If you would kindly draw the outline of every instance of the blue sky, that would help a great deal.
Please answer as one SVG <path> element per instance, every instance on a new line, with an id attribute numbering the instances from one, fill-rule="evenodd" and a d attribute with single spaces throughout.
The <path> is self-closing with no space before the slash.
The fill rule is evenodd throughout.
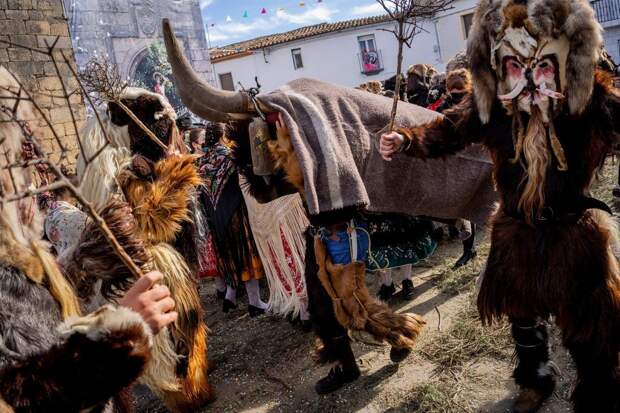
<path id="1" fill-rule="evenodd" d="M 307 0 L 303 1 L 297 0 L 200 0 L 204 22 L 208 27 L 211 46 L 220 46 L 260 36 L 289 30 L 304 26 L 325 22 L 329 22 L 382 14 L 380 6 L 373 0 Z M 266 9 L 267 14 L 261 14 L 262 7 Z M 242 17 L 247 10 L 248 17 Z M 304 2 L 304 6 L 299 5 Z"/>

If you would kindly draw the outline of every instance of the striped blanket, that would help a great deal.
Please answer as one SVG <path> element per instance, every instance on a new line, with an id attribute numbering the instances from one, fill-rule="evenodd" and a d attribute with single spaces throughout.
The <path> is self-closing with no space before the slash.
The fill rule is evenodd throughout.
<path id="1" fill-rule="evenodd" d="M 455 155 L 441 159 L 424 161 L 397 154 L 391 162 L 384 162 L 377 150 L 379 136 L 389 122 L 392 99 L 311 79 L 298 79 L 271 93 L 258 96 L 260 101 L 268 107 L 281 113 L 287 126 L 304 175 L 306 203 L 311 215 L 353 207 L 362 207 L 372 212 L 430 216 L 443 219 L 464 218 L 481 225 L 486 223 L 493 209 L 497 196 L 492 183 L 492 163 L 485 149 L 480 146 L 472 146 Z M 414 105 L 400 102 L 395 124 L 409 127 L 427 123 L 441 115 Z"/>

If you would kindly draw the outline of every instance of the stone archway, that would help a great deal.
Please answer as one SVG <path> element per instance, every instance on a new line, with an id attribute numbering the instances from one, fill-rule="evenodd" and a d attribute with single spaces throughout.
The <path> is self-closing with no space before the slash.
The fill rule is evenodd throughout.
<path id="1" fill-rule="evenodd" d="M 161 42 L 154 42 L 142 48 L 135 52 L 127 70 L 129 80 L 132 85 L 165 95 L 168 99 L 174 108 L 178 110 L 185 108 L 177 94 L 173 82 L 171 69 L 168 63 L 165 48 Z"/>
<path id="2" fill-rule="evenodd" d="M 134 53 L 127 68 L 127 72 L 126 74 L 129 79 L 134 80 L 139 64 L 143 62 L 147 55 L 148 51 L 148 47 L 143 47 Z"/>

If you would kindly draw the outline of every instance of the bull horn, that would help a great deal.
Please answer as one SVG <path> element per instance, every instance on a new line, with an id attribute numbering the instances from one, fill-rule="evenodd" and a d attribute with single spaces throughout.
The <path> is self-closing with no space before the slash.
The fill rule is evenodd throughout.
<path id="1" fill-rule="evenodd" d="M 182 101 L 192 112 L 209 119 L 218 113 L 222 114 L 247 113 L 251 111 L 249 98 L 246 93 L 220 90 L 212 87 L 200 78 L 190 65 L 181 49 L 168 19 L 163 19 L 163 34 L 169 62 L 175 79 L 175 83 Z"/>

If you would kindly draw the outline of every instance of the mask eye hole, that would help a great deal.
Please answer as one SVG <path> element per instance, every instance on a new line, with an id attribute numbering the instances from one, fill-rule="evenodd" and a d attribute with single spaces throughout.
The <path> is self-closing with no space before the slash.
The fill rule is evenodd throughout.
<path id="1" fill-rule="evenodd" d="M 550 59 L 545 59 L 538 63 L 535 68 L 535 78 L 537 79 L 541 77 L 551 77 L 554 75 L 555 71 L 555 66 L 552 61 L 548 60 Z"/>
<path id="2" fill-rule="evenodd" d="M 505 63 L 506 71 L 509 76 L 520 76 L 522 75 L 523 67 L 519 61 L 515 58 L 511 57 L 511 58 L 506 59 Z"/>

